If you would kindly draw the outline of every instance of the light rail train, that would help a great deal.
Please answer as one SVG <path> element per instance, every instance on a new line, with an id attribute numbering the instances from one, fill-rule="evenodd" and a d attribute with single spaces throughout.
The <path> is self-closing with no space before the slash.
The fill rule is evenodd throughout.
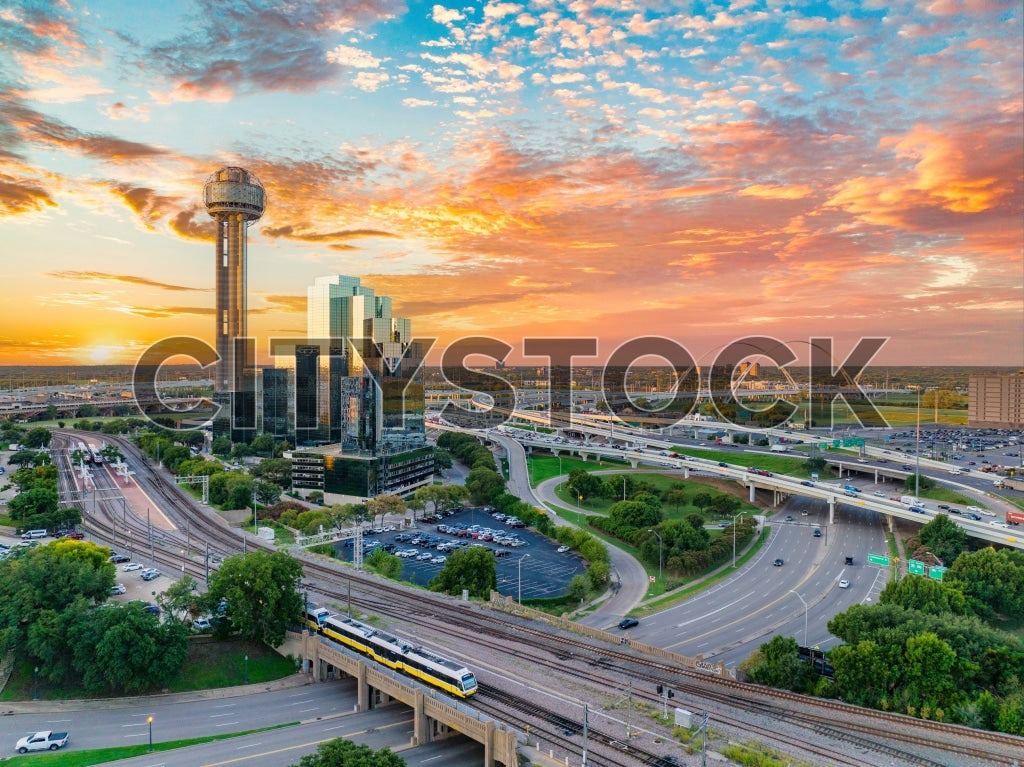
<path id="1" fill-rule="evenodd" d="M 409 641 L 387 633 L 351 618 L 333 614 L 325 608 L 312 605 L 306 609 L 306 623 L 320 635 L 346 646 L 384 665 L 401 671 L 460 698 L 468 697 L 477 691 L 477 682 L 474 674 L 463 665 L 415 645 Z"/>

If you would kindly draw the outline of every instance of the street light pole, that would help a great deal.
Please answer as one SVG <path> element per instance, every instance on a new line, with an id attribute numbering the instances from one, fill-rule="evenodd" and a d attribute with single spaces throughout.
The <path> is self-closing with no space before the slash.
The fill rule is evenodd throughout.
<path id="1" fill-rule="evenodd" d="M 248 655 L 244 655 L 244 683 L 247 684 L 249 683 L 248 670 Z"/>
<path id="2" fill-rule="evenodd" d="M 153 751 L 152 729 L 153 717 L 149 716 L 147 720 L 149 731 L 149 752 Z"/>
<path id="3" fill-rule="evenodd" d="M 800 600 L 804 607 L 805 613 L 804 640 L 803 646 L 807 648 L 807 632 L 808 610 L 808 605 L 800 594 L 794 590 L 790 590 L 790 593 L 794 593 Z"/>
<path id="4" fill-rule="evenodd" d="M 518 574 L 517 585 L 518 591 L 517 602 L 522 603 L 521 594 L 521 587 L 522 583 L 521 578 L 521 569 L 522 563 L 524 559 L 529 557 L 529 554 L 524 554 L 518 562 Z"/>
<path id="5" fill-rule="evenodd" d="M 658 532 L 652 529 L 647 530 L 654 534 L 658 538 L 659 542 L 659 580 L 662 580 L 662 550 L 663 542 L 662 538 Z"/>
<path id="6" fill-rule="evenodd" d="M 34 672 L 33 699 L 34 700 L 38 700 L 38 675 L 39 667 L 35 665 Z"/>
<path id="7" fill-rule="evenodd" d="M 916 447 L 915 451 L 916 455 L 915 484 L 915 498 L 919 498 L 920 472 L 920 417 L 921 397 L 920 386 L 917 387 L 917 416 L 916 439 Z"/>
<path id="8" fill-rule="evenodd" d="M 736 523 L 738 518 L 742 516 L 742 512 L 740 512 L 733 517 L 732 525 L 733 529 L 733 562 L 732 567 L 735 568 L 736 566 Z"/>

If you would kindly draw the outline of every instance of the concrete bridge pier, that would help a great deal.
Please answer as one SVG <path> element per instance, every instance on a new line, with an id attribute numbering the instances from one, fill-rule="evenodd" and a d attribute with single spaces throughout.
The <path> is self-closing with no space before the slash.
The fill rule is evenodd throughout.
<path id="1" fill-rule="evenodd" d="M 357 677 L 357 711 L 362 712 L 369 710 L 370 706 L 370 688 L 367 682 L 367 668 L 366 664 L 361 663 L 358 668 Z"/>
<path id="2" fill-rule="evenodd" d="M 836 496 L 832 496 L 828 499 L 829 519 L 829 524 L 834 524 L 834 519 L 837 501 Z M 890 522 L 891 524 L 891 517 Z"/>
<path id="3" fill-rule="evenodd" d="M 638 465 L 639 461 L 639 459 L 631 457 L 627 459 L 632 469 L 636 469 Z"/>
<path id="4" fill-rule="evenodd" d="M 414 729 L 412 739 L 412 745 L 423 745 L 429 741 L 428 718 L 424 712 L 424 696 L 422 691 L 416 690 L 413 708 L 414 716 Z"/>
<path id="5" fill-rule="evenodd" d="M 751 504 L 755 503 L 756 493 L 756 486 L 752 481 L 749 486 L 749 501 Z"/>

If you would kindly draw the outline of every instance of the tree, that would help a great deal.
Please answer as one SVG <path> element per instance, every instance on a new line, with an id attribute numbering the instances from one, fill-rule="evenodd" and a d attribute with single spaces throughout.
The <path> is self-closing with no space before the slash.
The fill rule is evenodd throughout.
<path id="1" fill-rule="evenodd" d="M 104 446 L 100 453 L 106 461 L 113 463 L 124 460 L 125 456 L 115 444 L 109 444 Z"/>
<path id="2" fill-rule="evenodd" d="M 916 492 L 917 489 L 924 490 L 932 490 L 935 486 L 935 481 L 930 477 L 923 475 L 912 474 L 906 477 L 904 484 L 904 489 L 908 492 Z"/>
<path id="3" fill-rule="evenodd" d="M 827 462 L 825 458 L 818 456 L 813 456 L 802 462 L 801 467 L 810 472 L 823 472 L 827 466 Z"/>
<path id="4" fill-rule="evenodd" d="M 585 498 L 590 498 L 602 496 L 604 494 L 603 489 L 604 480 L 590 473 L 583 469 L 575 469 L 570 472 L 565 484 L 566 488 L 575 496 L 581 495 Z M 608 478 L 613 479 L 618 482 L 618 478 Z"/>
<path id="5" fill-rule="evenodd" d="M 381 494 L 366 502 L 366 507 L 374 520 L 379 515 L 382 526 L 385 516 L 389 514 L 395 516 L 404 514 L 406 509 L 406 503 L 398 496 L 391 494 Z"/>
<path id="6" fill-rule="evenodd" d="M 198 589 L 199 585 L 191 576 L 186 575 L 168 586 L 156 599 L 158 605 L 169 615 L 185 620 L 198 617 L 203 613 L 203 606 Z"/>
<path id="7" fill-rule="evenodd" d="M 7 463 L 10 465 L 15 465 L 22 466 L 34 464 L 37 455 L 37 451 L 24 449 L 15 452 L 8 457 Z"/>
<path id="8" fill-rule="evenodd" d="M 918 538 L 940 561 L 952 563 L 964 550 L 967 544 L 967 532 L 944 514 L 937 514 L 934 518 L 922 527 L 918 534 Z"/>
<path id="9" fill-rule="evenodd" d="M 52 437 L 50 430 L 44 427 L 37 427 L 28 431 L 23 440 L 25 446 L 29 448 L 36 449 L 43 448 L 49 445 Z"/>
<path id="10" fill-rule="evenodd" d="M 975 610 L 983 614 L 991 612 L 1007 616 L 1024 614 L 1024 553 L 1007 549 L 996 550 L 989 547 L 975 552 L 961 554 L 943 576 L 943 583 L 961 590 Z"/>
<path id="11" fill-rule="evenodd" d="M 252 476 L 265 481 L 274 483 L 283 489 L 289 488 L 291 484 L 291 461 L 283 458 L 273 458 L 271 459 L 265 459 L 251 469 Z"/>
<path id="12" fill-rule="evenodd" d="M 264 432 L 255 437 L 250 444 L 252 451 L 256 454 L 264 454 L 271 458 L 274 456 L 275 442 L 273 435 Z"/>
<path id="13" fill-rule="evenodd" d="M 807 665 L 800 662 L 797 642 L 794 638 L 777 635 L 767 643 L 762 644 L 745 668 L 755 682 L 774 687 L 799 691 L 806 689 L 812 672 Z"/>
<path id="14" fill-rule="evenodd" d="M 26 491 L 18 494 L 8 503 L 8 513 L 12 520 L 19 520 L 28 519 L 39 515 L 50 514 L 57 511 L 59 503 L 59 499 L 56 489 L 45 487 L 34 487 Z"/>
<path id="15" fill-rule="evenodd" d="M 387 748 L 374 752 L 369 746 L 361 745 L 340 738 L 319 744 L 316 753 L 303 756 L 298 764 L 290 767 L 405 767 L 407 761 Z"/>
<path id="16" fill-rule="evenodd" d="M 128 604 L 116 610 L 90 610 L 80 614 L 74 624 L 73 666 L 82 676 L 83 685 L 91 694 L 114 693 L 138 694 L 154 687 L 162 687 L 179 672 L 188 656 L 188 639 L 186 626 L 178 621 L 159 622 L 155 616 L 145 613 L 141 604 Z"/>
<path id="17" fill-rule="evenodd" d="M 632 500 L 616 502 L 609 508 L 609 518 L 620 525 L 636 528 L 649 528 L 658 524 L 661 520 L 660 510 L 642 502 Z"/>
<path id="18" fill-rule="evenodd" d="M 297 588 L 302 576 L 302 566 L 299 561 L 281 552 L 254 551 L 244 556 L 237 555 L 226 558 L 218 570 L 211 574 L 208 587 L 209 604 L 216 604 L 222 599 L 227 599 L 230 606 L 227 615 L 230 626 L 244 638 L 263 642 L 273 647 L 282 645 L 288 627 L 301 622 L 303 610 L 303 599 Z"/>
<path id="19" fill-rule="evenodd" d="M 474 468 L 468 474 L 465 485 L 470 494 L 471 499 L 477 503 L 492 503 L 497 496 L 504 490 L 505 480 L 491 468 Z"/>
<path id="20" fill-rule="evenodd" d="M 441 471 L 446 470 L 451 468 L 453 464 L 453 460 L 451 455 L 448 451 L 441 449 L 435 449 L 434 455 L 435 461 L 435 471 Z"/>
<path id="21" fill-rule="evenodd" d="M 307 499 L 310 503 L 317 504 L 322 504 L 324 501 L 324 492 L 317 490 L 313 490 L 307 495 Z"/>
<path id="22" fill-rule="evenodd" d="M 692 500 L 693 505 L 702 511 L 713 503 L 713 496 L 707 492 L 700 492 L 695 494 Z"/>
<path id="23" fill-rule="evenodd" d="M 264 506 L 272 504 L 279 500 L 281 493 L 281 488 L 276 484 L 268 482 L 256 482 L 253 489 L 254 496 L 257 501 Z"/>
<path id="24" fill-rule="evenodd" d="M 681 506 L 687 504 L 687 493 L 683 490 L 670 490 L 665 496 L 665 503 L 672 505 L 677 512 Z"/>
<path id="25" fill-rule="evenodd" d="M 962 615 L 971 614 L 963 593 L 947 583 L 917 576 L 908 576 L 897 581 L 893 580 L 886 585 L 878 597 L 881 604 L 896 604 L 905 608 L 935 614 L 952 613 Z"/>
<path id="26" fill-rule="evenodd" d="M 586 597 L 588 590 L 588 578 L 583 575 L 576 575 L 570 581 L 567 594 L 567 599 L 574 602 L 580 602 Z"/>
<path id="27" fill-rule="evenodd" d="M 490 551 L 481 547 L 472 547 L 454 552 L 448 559 L 443 569 L 429 583 L 430 590 L 442 592 L 452 595 L 459 595 L 465 588 L 472 597 L 485 598 L 497 587 L 496 568 L 496 560 Z"/>
<path id="28" fill-rule="evenodd" d="M 371 554 L 364 559 L 364 563 L 372 570 L 385 577 L 396 580 L 400 577 L 403 566 L 402 560 L 398 557 L 388 552 L 382 547 L 375 547 Z"/>
<path id="29" fill-rule="evenodd" d="M 225 436 L 219 436 L 214 438 L 212 442 L 211 449 L 214 454 L 221 455 L 227 455 L 231 450 L 231 440 Z"/>

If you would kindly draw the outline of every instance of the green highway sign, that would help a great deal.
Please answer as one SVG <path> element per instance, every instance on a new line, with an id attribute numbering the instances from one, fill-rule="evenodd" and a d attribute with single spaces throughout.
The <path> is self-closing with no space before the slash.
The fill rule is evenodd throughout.
<path id="1" fill-rule="evenodd" d="M 908 572 L 911 574 L 920 575 L 924 575 L 925 570 L 925 566 L 923 562 L 911 559 L 908 562 Z"/>
<path id="2" fill-rule="evenodd" d="M 841 446 L 841 440 L 835 438 L 832 442 L 832 447 L 837 448 Z"/>
<path id="3" fill-rule="evenodd" d="M 844 438 L 842 441 L 842 445 L 845 447 L 861 447 L 865 445 L 865 438 Z"/>
<path id="4" fill-rule="evenodd" d="M 944 572 L 948 569 L 945 567 L 937 566 L 933 566 L 929 568 L 928 576 L 929 578 L 942 581 Z"/>
<path id="5" fill-rule="evenodd" d="M 881 555 L 869 554 L 868 557 L 868 563 L 888 567 L 890 563 L 889 557 Z"/>

